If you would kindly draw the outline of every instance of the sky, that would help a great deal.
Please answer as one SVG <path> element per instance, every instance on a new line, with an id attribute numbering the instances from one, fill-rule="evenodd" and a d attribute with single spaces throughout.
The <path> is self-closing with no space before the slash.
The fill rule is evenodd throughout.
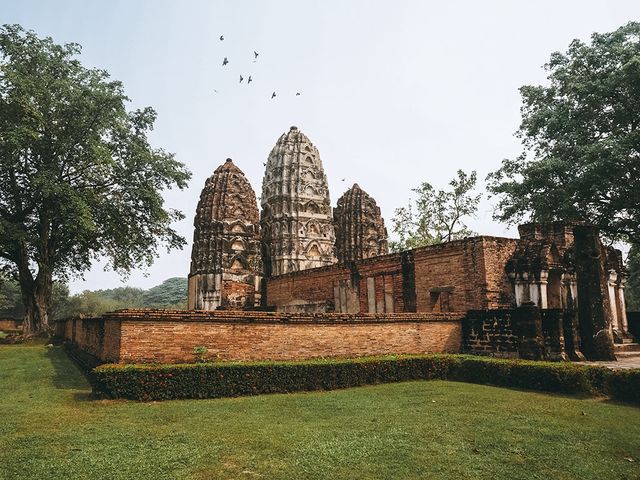
<path id="1" fill-rule="evenodd" d="M 587 42 L 592 33 L 611 31 L 630 21 L 640 19 L 640 0 L 437 1 L 376 0 L 258 1 L 196 1 L 0 0 L 0 24 L 17 23 L 59 43 L 77 42 L 83 47 L 80 59 L 85 66 L 104 69 L 123 83 L 133 109 L 152 105 L 159 115 L 150 138 L 153 146 L 172 152 L 193 174 L 188 189 L 164 192 L 167 207 L 181 209 L 187 218 L 174 226 L 189 242 L 183 251 L 161 252 L 152 267 L 132 272 L 126 280 L 105 269 L 103 262 L 70 283 L 71 292 L 129 285 L 147 289 L 173 276 L 188 276 L 194 215 L 203 182 L 229 157 L 243 170 L 259 197 L 265 160 L 280 135 L 296 124 L 318 149 L 328 178 L 332 204 L 355 182 L 376 199 L 390 232 L 394 210 L 408 203 L 412 189 L 425 181 L 444 189 L 459 169 L 478 172 L 478 191 L 484 194 L 477 216 L 467 223 L 478 234 L 517 237 L 517 229 L 492 220 L 494 200 L 486 197 L 484 178 L 500 166 L 502 159 L 515 157 L 522 149 L 514 134 L 521 120 L 519 86 L 546 82 L 543 66 L 553 51 L 564 51 L 575 37 Z M 221 66 L 225 56 L 230 64 Z"/>

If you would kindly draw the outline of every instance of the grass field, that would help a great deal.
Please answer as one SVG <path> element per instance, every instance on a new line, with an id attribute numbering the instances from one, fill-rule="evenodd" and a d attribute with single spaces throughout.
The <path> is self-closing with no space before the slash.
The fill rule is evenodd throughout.
<path id="1" fill-rule="evenodd" d="M 600 401 L 443 381 L 407 382 L 328 392 L 221 399 L 141 403 L 126 401 L 91 400 L 89 385 L 59 347 L 0 345 L 0 479 L 344 479 L 640 479 L 640 408 Z"/>

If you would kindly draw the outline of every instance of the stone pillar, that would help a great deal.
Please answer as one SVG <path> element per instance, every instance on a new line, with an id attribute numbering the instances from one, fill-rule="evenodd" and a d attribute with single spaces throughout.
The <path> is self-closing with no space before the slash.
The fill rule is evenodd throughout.
<path id="1" fill-rule="evenodd" d="M 612 315 L 611 330 L 619 332 L 620 331 L 620 327 L 618 315 L 618 308 L 616 296 L 617 282 L 617 274 L 615 270 L 610 270 L 608 277 L 608 289 L 609 301 Z"/>
<path id="2" fill-rule="evenodd" d="M 570 308 L 568 305 L 567 291 L 569 287 L 568 282 L 568 275 L 562 272 L 560 280 L 560 308 L 565 309 Z"/>
<path id="3" fill-rule="evenodd" d="M 518 352 L 521 359 L 540 360 L 544 359 L 544 340 L 542 330 L 542 322 L 539 308 L 531 302 L 526 302 L 515 310 L 513 318 L 514 328 L 518 341 Z"/>
<path id="4" fill-rule="evenodd" d="M 612 316 L 607 288 L 607 279 L 605 273 L 605 254 L 595 227 L 586 225 L 579 225 L 574 227 L 576 272 L 577 276 L 577 288 L 579 301 L 578 308 L 578 317 L 581 341 L 581 349 L 588 360 L 615 360 L 612 335 L 610 326 Z"/>
<path id="5" fill-rule="evenodd" d="M 624 290 L 626 281 L 625 277 L 621 277 L 618 285 L 617 292 L 619 311 L 620 326 L 623 333 L 628 334 L 628 322 L 626 308 L 626 302 L 624 294 Z"/>
<path id="6" fill-rule="evenodd" d="M 572 300 L 573 308 L 577 310 L 579 303 L 577 281 L 575 274 L 574 274 L 570 276 L 570 282 L 569 284 L 571 295 Z"/>
<path id="7" fill-rule="evenodd" d="M 540 301 L 539 305 L 542 310 L 548 308 L 548 293 L 547 289 L 548 285 L 548 278 L 549 272 L 545 270 L 541 270 L 539 275 L 540 275 L 538 284 L 539 286 L 540 297 Z"/>
<path id="8" fill-rule="evenodd" d="M 540 287 L 539 282 L 536 281 L 534 275 L 530 273 L 529 292 L 529 297 L 530 301 L 534 303 L 536 306 L 540 307 Z"/>
<path id="9" fill-rule="evenodd" d="M 525 291 L 524 291 L 527 286 L 523 280 L 521 274 L 514 273 L 514 289 L 516 305 L 518 308 L 525 300 Z"/>

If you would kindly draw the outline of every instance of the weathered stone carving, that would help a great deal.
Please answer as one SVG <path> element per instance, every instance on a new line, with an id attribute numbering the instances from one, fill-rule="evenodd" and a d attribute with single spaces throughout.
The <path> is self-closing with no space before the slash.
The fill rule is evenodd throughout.
<path id="1" fill-rule="evenodd" d="M 331 210 L 327 180 L 318 151 L 304 134 L 294 126 L 281 136 L 269 155 L 263 180 L 261 202 L 262 209 L 261 218 L 263 259 L 266 276 L 274 276 L 290 272 L 329 265 L 336 262 L 334 251 L 335 236 L 331 216 Z"/>
<path id="2" fill-rule="evenodd" d="M 334 213 L 334 220 L 336 236 L 336 255 L 340 263 L 346 263 L 381 255 L 388 254 L 388 240 L 387 233 L 380 210 L 373 198 L 371 197 L 355 183 L 338 201 Z"/>
<path id="3" fill-rule="evenodd" d="M 258 210 L 255 193 L 243 173 L 231 160 L 227 159 L 225 163 L 217 168 L 212 176 L 207 179 L 199 200 L 194 223 L 195 228 L 188 288 L 188 305 L 190 309 L 212 310 L 219 307 L 233 309 L 251 308 L 260 305 L 261 297 L 260 289 L 262 266 L 260 251 L 260 240 Z"/>

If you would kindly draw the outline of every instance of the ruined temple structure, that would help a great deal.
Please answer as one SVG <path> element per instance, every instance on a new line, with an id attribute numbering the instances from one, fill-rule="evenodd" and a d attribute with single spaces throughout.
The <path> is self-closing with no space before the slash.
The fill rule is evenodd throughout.
<path id="1" fill-rule="evenodd" d="M 360 188 L 358 184 L 354 184 L 337 202 L 337 206 L 334 210 L 334 220 L 336 236 L 336 255 L 340 263 L 347 263 L 368 258 L 388 254 L 388 248 L 387 233 L 380 210 L 373 198 Z"/>
<path id="2" fill-rule="evenodd" d="M 195 227 L 188 287 L 188 309 L 213 310 L 217 308 L 236 309 L 252 308 L 261 304 L 261 281 L 262 271 L 260 251 L 259 220 L 255 193 L 243 173 L 231 160 L 227 159 L 206 181 L 200 197 L 194 222 Z"/>
<path id="3" fill-rule="evenodd" d="M 268 310 L 290 315 L 315 315 L 332 314 L 381 317 L 406 314 L 441 315 L 463 315 L 465 319 L 458 333 L 462 351 L 523 358 L 561 360 L 613 360 L 621 348 L 628 349 L 631 341 L 624 297 L 625 272 L 620 252 L 601 243 L 597 230 L 593 226 L 572 222 L 533 223 L 519 226 L 519 239 L 479 236 L 388 254 L 387 232 L 377 203 L 356 184 L 341 196 L 332 214 L 327 180 L 317 148 L 294 126 L 282 134 L 268 156 L 262 186 L 260 219 L 255 193 L 240 169 L 230 159 L 216 169 L 212 177 L 207 180 L 197 208 L 188 297 L 189 309 Z"/>
<path id="4" fill-rule="evenodd" d="M 318 150 L 303 133 L 294 126 L 280 137 L 269 155 L 263 180 L 261 202 L 262 210 L 260 223 L 262 232 L 263 262 L 267 276 L 275 276 L 295 271 L 330 265 L 336 262 L 335 253 L 335 236 L 331 213 L 328 185 Z"/>
<path id="5" fill-rule="evenodd" d="M 519 231 L 521 240 L 513 256 L 506 264 L 506 270 L 514 286 L 516 307 L 530 301 L 543 309 L 569 309 L 581 312 L 583 317 L 592 316 L 592 321 L 582 322 L 583 336 L 596 334 L 588 329 L 600 322 L 598 330 L 612 336 L 619 341 L 628 337 L 628 326 L 624 296 L 625 273 L 620 250 L 602 245 L 597 232 L 593 227 L 574 222 L 552 222 L 521 225 Z M 589 302 L 579 302 L 579 297 L 588 298 Z M 595 298 L 600 306 L 589 305 Z"/>

